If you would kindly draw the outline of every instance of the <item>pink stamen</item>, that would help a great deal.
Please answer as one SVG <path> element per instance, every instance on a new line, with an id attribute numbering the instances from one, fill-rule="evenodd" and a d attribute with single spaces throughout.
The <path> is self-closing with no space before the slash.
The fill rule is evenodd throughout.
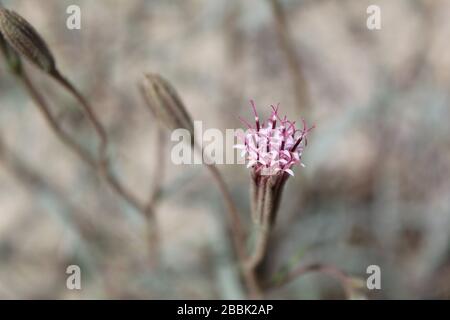
<path id="1" fill-rule="evenodd" d="M 256 129 L 242 118 L 238 119 L 249 129 L 244 137 L 245 150 L 247 154 L 246 158 L 248 165 L 255 173 L 259 173 L 264 167 L 270 170 L 269 174 L 278 175 L 288 174 L 293 175 L 292 167 L 296 164 L 301 163 L 301 158 L 304 147 L 307 145 L 307 135 L 315 126 L 307 128 L 306 121 L 302 118 L 303 128 L 297 129 L 295 121 L 289 121 L 286 116 L 281 118 L 278 113 L 279 111 L 279 102 L 276 106 L 271 104 L 272 113 L 268 119 L 260 122 L 257 112 L 255 102 L 250 100 L 251 105 L 255 117 Z"/>
<path id="2" fill-rule="evenodd" d="M 252 106 L 255 117 L 256 127 L 256 128 L 259 133 L 260 128 L 259 117 L 258 117 L 255 104 L 253 100 L 250 100 L 250 102 Z"/>
<path id="3" fill-rule="evenodd" d="M 253 129 L 251 125 L 244 119 L 239 116 L 238 119 L 245 125 L 250 129 Z"/>

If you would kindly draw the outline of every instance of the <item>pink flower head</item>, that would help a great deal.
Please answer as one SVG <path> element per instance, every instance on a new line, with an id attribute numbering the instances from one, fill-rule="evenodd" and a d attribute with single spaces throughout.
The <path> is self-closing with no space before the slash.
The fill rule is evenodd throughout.
<path id="1" fill-rule="evenodd" d="M 306 135 L 315 127 L 307 128 L 305 120 L 302 120 L 303 126 L 301 129 L 296 128 L 295 122 L 288 121 L 286 117 L 280 118 L 278 114 L 278 104 L 275 108 L 272 104 L 272 112 L 270 117 L 265 121 L 261 123 L 253 100 L 250 100 L 255 117 L 255 125 L 253 126 L 241 119 L 248 128 L 244 135 L 240 137 L 243 144 L 238 144 L 233 147 L 242 150 L 241 156 L 246 157 L 247 167 L 252 168 L 256 174 L 269 176 L 281 174 L 285 172 L 293 176 L 292 167 L 296 164 L 305 165 L 301 162 L 302 152 L 307 144 Z"/>

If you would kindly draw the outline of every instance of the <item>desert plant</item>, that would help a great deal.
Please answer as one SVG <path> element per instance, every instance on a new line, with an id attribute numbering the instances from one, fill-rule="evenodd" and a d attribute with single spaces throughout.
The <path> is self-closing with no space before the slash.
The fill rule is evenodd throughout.
<path id="1" fill-rule="evenodd" d="M 106 130 L 89 102 L 59 70 L 51 50 L 33 26 L 18 14 L 0 6 L 0 48 L 11 71 L 23 85 L 52 130 L 62 143 L 75 153 L 87 164 L 94 169 L 117 194 L 147 218 L 150 237 L 148 243 L 152 248 L 152 254 L 157 252 L 158 235 L 153 205 L 159 188 L 154 188 L 148 200 L 142 201 L 130 190 L 124 186 L 111 169 L 111 160 L 108 154 L 109 139 Z M 251 100 L 255 121 L 254 125 L 243 120 L 248 129 L 242 137 L 242 143 L 236 146 L 246 158 L 250 174 L 250 192 L 252 225 L 244 226 L 242 217 L 221 172 L 208 160 L 205 165 L 211 174 L 221 193 L 228 212 L 228 229 L 244 283 L 251 298 L 261 298 L 273 284 L 266 285 L 264 277 L 258 271 L 266 256 L 271 233 L 276 220 L 282 198 L 283 190 L 290 176 L 294 176 L 294 165 L 302 165 L 301 158 L 307 143 L 307 136 L 314 126 L 309 128 L 303 119 L 301 128 L 297 127 L 295 122 L 279 116 L 279 107 L 272 106 L 271 116 L 265 121 L 260 121 L 255 104 Z M 22 58 L 30 62 L 53 79 L 64 89 L 75 97 L 99 138 L 98 154 L 94 156 L 65 131 L 51 110 L 44 96 L 31 80 L 23 63 Z M 188 130 L 192 137 L 190 148 L 205 157 L 203 147 L 196 143 L 192 118 L 184 103 L 172 84 L 162 76 L 154 73 L 147 73 L 140 84 L 140 90 L 149 109 L 157 120 L 157 125 L 170 130 L 181 128 Z M 318 264 L 304 266 L 290 274 L 275 285 L 283 284 L 295 277 L 311 271 L 324 272 L 336 277 L 344 283 L 344 288 L 349 291 L 350 283 L 347 276 L 335 268 Z M 247 244 L 250 237 L 248 230 L 253 228 L 256 232 L 256 241 L 248 251 Z M 164 142 L 161 134 L 157 140 Z"/>

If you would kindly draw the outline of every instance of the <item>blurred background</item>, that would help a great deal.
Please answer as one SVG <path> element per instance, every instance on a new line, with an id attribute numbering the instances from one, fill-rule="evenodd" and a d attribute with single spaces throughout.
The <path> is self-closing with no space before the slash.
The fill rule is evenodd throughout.
<path id="1" fill-rule="evenodd" d="M 201 165 L 173 165 L 170 158 L 171 143 L 167 134 L 165 147 L 159 146 L 155 120 L 144 105 L 136 86 L 144 72 L 159 72 L 175 86 L 195 120 L 202 120 L 204 128 L 241 128 L 238 116 L 251 120 L 250 98 L 256 101 L 261 117 L 268 117 L 270 104 L 280 102 L 280 111 L 292 120 L 303 118 L 316 125 L 304 154 L 305 169 L 298 167 L 286 186 L 266 266 L 275 276 L 298 266 L 319 263 L 329 265 L 365 283 L 367 266 L 378 265 L 381 269 L 381 290 L 358 289 L 358 297 L 385 299 L 450 298 L 450 113 L 449 104 L 450 72 L 450 0 L 373 0 L 314 0 L 246 1 L 44 0 L 2 0 L 3 4 L 24 16 L 45 37 L 61 69 L 91 101 L 109 134 L 114 170 L 127 187 L 144 200 L 156 184 L 162 187 L 155 209 L 161 236 L 160 266 L 149 265 L 149 246 L 146 236 L 145 219 L 111 191 L 94 172 L 56 138 L 22 87 L 0 59 L 0 298 L 51 298 L 66 299 L 121 298 L 169 299 L 244 298 L 226 228 L 226 213 L 219 194 L 206 170 Z M 73 98 L 32 65 L 25 66 L 63 125 L 88 148 L 95 148 L 96 138 Z M 339 281 L 323 273 L 308 273 L 266 295 L 276 299 L 346 298 Z M 244 165 L 220 165 L 244 220 L 249 223 L 249 174 Z M 66 289 L 66 267 L 72 264 L 80 265 L 82 291 Z M 81 7 L 81 30 L 66 29 L 67 7 L 73 3 Z M 382 30 L 367 30 L 367 8 L 371 4 L 380 5 Z"/>

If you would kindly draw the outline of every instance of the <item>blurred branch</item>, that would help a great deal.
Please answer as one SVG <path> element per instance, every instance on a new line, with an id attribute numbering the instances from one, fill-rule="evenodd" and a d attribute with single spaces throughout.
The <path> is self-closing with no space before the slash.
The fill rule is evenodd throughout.
<path id="1" fill-rule="evenodd" d="M 45 100 L 34 85 L 25 71 L 23 71 L 19 78 L 30 96 L 43 115 L 46 121 L 56 135 L 67 147 L 73 151 L 86 163 L 91 167 L 99 172 L 100 176 L 104 178 L 104 180 L 110 187 L 110 188 L 130 205 L 145 216 L 148 222 L 152 224 L 151 229 L 151 242 L 150 244 L 152 248 L 151 252 L 155 252 L 158 241 L 158 237 L 156 227 L 156 221 L 153 210 L 152 204 L 147 204 L 141 203 L 139 199 L 129 190 L 122 184 L 112 172 L 107 158 L 103 158 L 97 161 L 71 137 L 62 129 L 55 118 L 52 114 Z M 103 145 L 102 149 L 106 148 L 107 142 L 107 138 L 105 134 Z"/>
<path id="2" fill-rule="evenodd" d="M 107 154 L 108 139 L 105 128 L 101 124 L 94 112 L 92 107 L 89 103 L 84 97 L 68 79 L 62 76 L 60 72 L 56 70 L 51 75 L 58 83 L 76 98 L 82 107 L 82 109 L 87 118 L 91 123 L 100 139 L 99 152 L 100 161 L 106 163 L 102 166 L 107 166 L 108 159 Z"/>
<path id="3" fill-rule="evenodd" d="M 148 109 L 162 126 L 170 130 L 175 130 L 181 128 L 187 130 L 190 135 L 191 140 L 190 146 L 193 152 L 197 152 L 205 160 L 204 147 L 195 141 L 195 129 L 191 116 L 183 103 L 174 86 L 168 81 L 160 75 L 155 73 L 147 73 L 139 85 L 139 89 Z M 212 161 L 203 161 L 205 164 L 218 186 L 221 193 L 227 209 L 228 218 L 228 222 L 227 226 L 239 264 L 242 268 L 244 280 L 251 297 L 255 298 L 261 296 L 254 271 L 244 267 L 247 257 L 245 235 L 237 208 L 226 183 L 222 175 Z"/>
<path id="4" fill-rule="evenodd" d="M 318 263 L 308 265 L 304 266 L 300 266 L 289 273 L 285 277 L 280 280 L 268 284 L 267 289 L 274 289 L 279 288 L 285 285 L 290 283 L 300 277 L 311 272 L 315 272 L 327 275 L 337 280 L 340 284 L 344 291 L 346 298 L 352 298 L 353 294 L 352 278 L 344 272 L 335 267 L 330 265 L 326 265 Z"/>
<path id="5" fill-rule="evenodd" d="M 83 216 L 89 216 L 89 214 L 85 212 L 70 201 L 58 187 L 47 180 L 36 172 L 12 150 L 5 145 L 0 137 L 0 161 L 3 165 L 6 168 L 24 185 L 28 188 L 42 192 L 46 192 L 51 194 L 70 212 L 79 213 Z M 73 215 L 70 220 L 77 220 L 76 226 L 77 230 L 77 234 L 82 234 L 88 237 L 92 230 L 93 227 L 78 219 L 80 215 Z"/>
<path id="6" fill-rule="evenodd" d="M 282 6 L 279 0 L 268 0 L 270 4 L 275 24 L 276 31 L 278 38 L 280 47 L 285 56 L 289 69 L 293 83 L 293 88 L 298 107 L 306 114 L 311 108 L 307 82 L 303 73 L 301 64 L 297 55 L 294 42 L 290 33 L 287 18 Z"/>
<path id="7" fill-rule="evenodd" d="M 48 199 L 51 195 L 52 203 L 49 207 L 44 200 L 45 210 L 63 226 L 74 237 L 71 237 L 73 253 L 72 258 L 77 258 L 86 268 L 86 272 L 98 274 L 98 265 L 95 254 L 90 245 L 98 239 L 99 233 L 99 229 L 83 218 L 91 216 L 67 197 L 58 186 L 37 173 L 32 167 L 12 150 L 6 146 L 0 137 L 0 163 L 27 189 L 33 193 L 33 197 L 40 193 L 39 199 Z M 27 216 L 25 220 L 29 221 L 31 217 Z M 54 202 L 59 209 L 55 209 Z M 101 284 L 102 291 L 105 290 Z M 100 279 L 99 283 L 102 284 L 102 280 Z M 10 234 L 14 234 L 14 229 Z M 35 221 L 30 223 L 34 225 Z"/>
<path id="8" fill-rule="evenodd" d="M 247 256 L 246 247 L 246 233 L 242 226 L 242 222 L 236 206 L 225 181 L 222 175 L 215 165 L 206 163 L 212 163 L 208 160 L 205 164 L 217 185 L 218 185 L 219 189 L 223 196 L 227 209 L 229 220 L 228 227 L 229 225 L 229 235 L 232 240 L 236 255 L 240 265 L 244 279 L 250 298 L 262 298 L 262 292 L 257 280 L 255 270 L 246 267 Z M 194 147 L 204 158 L 203 148 L 199 145 L 195 143 Z"/>
<path id="9" fill-rule="evenodd" d="M 52 114 L 49 107 L 47 103 L 43 97 L 38 91 L 25 71 L 18 77 L 22 83 L 37 107 L 44 117 L 47 123 L 51 128 L 64 145 L 76 153 L 80 158 L 91 166 L 95 168 L 96 163 L 92 156 L 87 152 L 62 129 L 57 120 Z"/>
<path id="10" fill-rule="evenodd" d="M 159 124 L 156 128 L 154 151 L 156 149 L 156 155 L 155 164 L 153 170 L 153 178 L 152 176 L 153 183 L 152 188 L 149 195 L 147 206 L 154 207 L 163 190 L 162 187 L 162 181 L 164 176 L 165 168 L 164 153 L 165 151 L 166 139 L 163 128 Z"/>
<path id="11" fill-rule="evenodd" d="M 164 175 L 165 168 L 164 153 L 164 147 L 166 144 L 164 132 L 162 128 L 158 125 L 156 129 L 155 142 L 156 158 L 154 163 L 153 174 L 152 180 L 153 180 L 152 188 L 148 199 L 144 209 L 146 213 L 146 217 L 148 221 L 147 226 L 148 230 L 149 244 L 151 245 L 150 252 L 156 253 L 158 249 L 159 238 L 158 231 L 156 228 L 156 215 L 154 211 L 156 204 L 160 197 L 162 193 L 162 183 Z"/>

